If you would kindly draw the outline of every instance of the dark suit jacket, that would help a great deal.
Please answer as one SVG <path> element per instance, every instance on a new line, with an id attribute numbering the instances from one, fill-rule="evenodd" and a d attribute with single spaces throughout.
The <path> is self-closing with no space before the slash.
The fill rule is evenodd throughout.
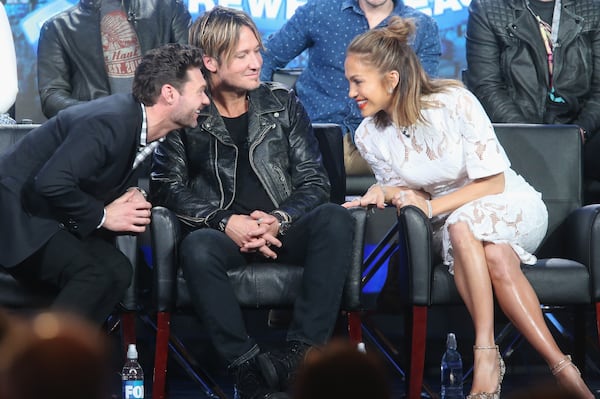
<path id="1" fill-rule="evenodd" d="M 122 194 L 134 177 L 132 166 L 139 142 L 142 122 L 141 105 L 129 94 L 118 94 L 66 109 L 31 132 L 0 157 L 0 265 L 11 268 L 31 255 L 50 239 L 59 229 L 66 229 L 78 236 L 84 237 L 94 233 L 102 218 L 104 206 Z"/>

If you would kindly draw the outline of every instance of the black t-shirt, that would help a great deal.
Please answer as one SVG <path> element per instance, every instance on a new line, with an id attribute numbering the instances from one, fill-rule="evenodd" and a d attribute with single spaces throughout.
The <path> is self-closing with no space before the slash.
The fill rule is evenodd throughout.
<path id="1" fill-rule="evenodd" d="M 533 12 L 539 16 L 542 20 L 552 26 L 553 15 L 555 3 L 556 2 L 552 1 L 530 0 L 530 6 Z"/>
<path id="2" fill-rule="evenodd" d="M 236 172 L 236 183 L 234 201 L 230 209 L 236 213 L 241 214 L 249 214 L 255 210 L 261 210 L 267 212 L 274 210 L 274 205 L 253 169 L 250 163 L 249 156 L 248 129 L 248 114 L 247 112 L 240 116 L 235 118 L 229 118 L 223 117 L 225 125 L 232 139 L 238 148 L 238 156 Z"/>

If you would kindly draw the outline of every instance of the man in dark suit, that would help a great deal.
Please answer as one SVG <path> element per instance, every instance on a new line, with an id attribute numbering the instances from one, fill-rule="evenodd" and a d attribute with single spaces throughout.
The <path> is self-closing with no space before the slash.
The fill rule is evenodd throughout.
<path id="1" fill-rule="evenodd" d="M 26 283 L 49 285 L 59 290 L 53 306 L 62 310 L 72 311 L 99 323 L 103 322 L 129 286 L 132 272 L 128 259 L 104 238 L 118 233 L 142 233 L 150 222 L 151 204 L 146 201 L 143 191 L 129 187 L 137 178 L 136 168 L 143 156 L 149 154 L 158 140 L 174 129 L 197 126 L 197 113 L 209 103 L 205 90 L 206 82 L 202 76 L 200 50 L 185 45 L 171 44 L 148 53 L 136 70 L 131 94 L 118 94 L 66 109 L 29 134 L 0 158 L 0 264 L 18 279 Z"/>

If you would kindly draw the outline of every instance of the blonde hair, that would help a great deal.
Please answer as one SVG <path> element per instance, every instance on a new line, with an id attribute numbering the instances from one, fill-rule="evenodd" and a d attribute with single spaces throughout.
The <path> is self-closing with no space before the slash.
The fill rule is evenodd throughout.
<path id="1" fill-rule="evenodd" d="M 198 47 L 202 50 L 204 55 L 214 58 L 219 64 L 228 63 L 233 56 L 238 44 L 241 28 L 245 26 L 249 28 L 255 35 L 259 43 L 260 48 L 263 48 L 262 38 L 253 20 L 245 12 L 235 9 L 221 6 L 217 6 L 206 12 L 191 25 L 189 33 L 189 44 Z M 203 68 L 206 76 L 210 76 L 210 74 Z"/>
<path id="2" fill-rule="evenodd" d="M 463 86 L 461 82 L 449 79 L 432 79 L 427 75 L 414 51 L 409 44 L 409 39 L 413 36 L 416 29 L 412 19 L 403 19 L 397 16 L 392 16 L 389 21 L 388 26 L 370 30 L 354 38 L 347 50 L 347 54 L 352 54 L 358 56 L 362 62 L 373 67 L 383 75 L 391 71 L 397 71 L 399 75 L 398 85 L 393 89 L 392 98 L 394 112 L 390 117 L 383 111 L 379 111 L 374 117 L 375 124 L 380 127 L 389 125 L 392 121 L 400 126 L 409 126 L 419 122 L 424 122 L 420 109 L 432 107 L 433 103 L 427 101 L 424 97 L 430 94 L 444 91 L 449 87 Z"/>

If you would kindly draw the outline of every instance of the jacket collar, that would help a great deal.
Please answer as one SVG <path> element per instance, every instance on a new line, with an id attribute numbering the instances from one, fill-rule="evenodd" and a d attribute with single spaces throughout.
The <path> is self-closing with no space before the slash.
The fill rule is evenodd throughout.
<path id="1" fill-rule="evenodd" d="M 101 6 L 102 2 L 102 0 L 80 0 L 80 6 L 82 9 L 91 10 L 99 10 Z M 122 5 L 125 10 L 128 10 L 131 2 L 131 0 L 121 0 Z"/>
<path id="2" fill-rule="evenodd" d="M 265 113 L 280 112 L 284 110 L 284 105 L 273 95 L 271 88 L 274 86 L 270 83 L 263 83 L 256 89 L 248 92 L 249 102 L 249 112 L 254 115 L 256 114 L 260 115 Z M 201 110 L 199 114 L 199 118 L 205 118 L 218 116 L 218 112 L 212 101 L 211 101 L 210 105 Z"/>
<path id="3" fill-rule="evenodd" d="M 278 83 L 263 83 L 256 89 L 248 92 L 249 102 L 249 127 L 252 126 L 253 121 L 260 119 L 263 115 L 271 113 L 275 114 L 285 110 L 284 106 L 272 92 L 273 87 L 277 87 Z M 200 111 L 198 118 L 201 122 L 201 127 L 224 140 L 230 141 L 224 138 L 225 134 L 224 122 L 220 116 L 216 107 L 212 101 L 209 105 Z"/>

